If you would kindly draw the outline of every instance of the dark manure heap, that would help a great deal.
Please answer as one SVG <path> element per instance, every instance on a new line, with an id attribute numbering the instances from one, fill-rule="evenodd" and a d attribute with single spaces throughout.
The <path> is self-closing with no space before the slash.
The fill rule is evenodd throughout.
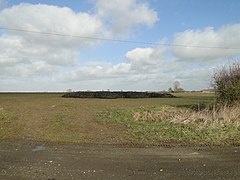
<path id="1" fill-rule="evenodd" d="M 173 98 L 176 96 L 172 96 L 174 95 L 168 93 L 152 92 L 145 92 L 127 91 L 80 91 L 76 92 L 72 92 L 66 93 L 61 97 L 68 98 L 96 98 L 107 99 L 126 98 Z"/>

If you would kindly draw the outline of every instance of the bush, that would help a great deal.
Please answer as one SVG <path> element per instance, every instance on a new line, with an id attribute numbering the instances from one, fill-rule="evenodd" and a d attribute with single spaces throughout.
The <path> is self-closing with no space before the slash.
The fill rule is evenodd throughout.
<path id="1" fill-rule="evenodd" d="M 220 69 L 216 71 L 213 77 L 214 81 L 214 86 L 216 91 L 217 97 L 217 101 L 222 104 L 232 104 L 238 102 L 240 102 L 240 62 L 236 62 L 224 66 Z"/>

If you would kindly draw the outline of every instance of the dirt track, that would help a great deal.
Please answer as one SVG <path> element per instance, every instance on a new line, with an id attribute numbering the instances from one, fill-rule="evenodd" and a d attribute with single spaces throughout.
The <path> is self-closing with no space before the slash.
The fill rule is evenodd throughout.
<path id="1" fill-rule="evenodd" d="M 47 144 L 39 143 L 39 144 L 23 142 L 0 142 L 0 179 L 240 179 L 240 148 L 234 147 L 225 149 L 221 148 L 216 148 L 212 149 L 206 148 L 181 148 L 177 147 L 171 148 L 160 147 L 156 148 L 132 148 L 103 145 L 80 146 L 76 145 L 65 145 Z"/>

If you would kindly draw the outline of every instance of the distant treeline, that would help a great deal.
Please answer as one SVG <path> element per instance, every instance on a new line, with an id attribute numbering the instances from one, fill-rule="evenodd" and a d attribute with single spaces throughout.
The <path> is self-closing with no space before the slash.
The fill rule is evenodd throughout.
<path id="1" fill-rule="evenodd" d="M 107 99 L 126 98 L 173 98 L 176 96 L 172 96 L 174 95 L 168 93 L 150 92 L 145 92 L 127 91 L 80 91 L 76 92 L 70 92 L 66 93 L 61 97 L 70 98 L 98 98 Z"/>

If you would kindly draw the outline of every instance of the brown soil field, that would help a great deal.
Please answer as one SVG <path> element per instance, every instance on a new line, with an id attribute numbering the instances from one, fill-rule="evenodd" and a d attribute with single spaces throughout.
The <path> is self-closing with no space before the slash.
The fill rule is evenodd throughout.
<path id="1" fill-rule="evenodd" d="M 0 94 L 0 103 L 1 111 L 4 111 L 9 120 L 1 125 L 1 131 L 0 136 L 1 140 L 12 140 L 16 139 L 20 140 L 41 141 L 60 142 L 83 143 L 96 143 L 105 144 L 120 143 L 121 139 L 117 135 L 121 134 L 124 130 L 124 128 L 120 126 L 107 124 L 97 119 L 97 112 L 98 112 L 107 107 L 118 106 L 122 104 L 116 100 L 111 100 L 111 103 L 108 101 L 96 99 L 70 99 L 62 98 L 60 94 Z"/>
<path id="2" fill-rule="evenodd" d="M 35 93 L 30 94 L 24 93 L 0 93 L 0 111 L 1 115 L 0 128 L 0 140 L 22 140 L 33 141 L 56 142 L 86 144 L 127 144 L 132 142 L 126 135 L 127 126 L 116 123 L 107 123 L 99 114 L 107 109 L 129 109 L 143 107 L 147 108 L 158 107 L 163 105 L 188 106 L 197 102 L 209 102 L 213 97 L 207 95 L 203 96 L 202 94 L 194 96 L 181 94 L 185 98 L 168 98 L 146 99 L 89 99 L 67 98 L 61 98 L 62 94 L 58 93 L 54 94 L 46 93 L 39 94 Z"/>

